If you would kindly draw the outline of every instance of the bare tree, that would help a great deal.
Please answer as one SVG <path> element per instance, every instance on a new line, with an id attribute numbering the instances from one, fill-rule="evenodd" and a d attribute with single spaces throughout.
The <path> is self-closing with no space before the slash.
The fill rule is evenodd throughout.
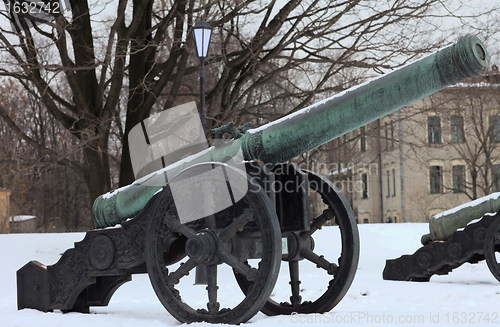
<path id="1" fill-rule="evenodd" d="M 34 98 L 25 92 L 21 85 L 12 81 L 5 81 L 0 86 L 0 103 L 1 113 L 6 113 L 5 120 L 6 124 L 0 124 L 0 187 L 8 187 L 13 193 L 11 209 L 12 215 L 36 214 L 45 230 L 56 231 L 87 229 L 89 221 L 88 193 L 81 176 L 72 169 L 58 162 L 70 159 L 76 161 L 80 161 L 81 152 L 75 139 L 52 117 L 46 114 L 42 104 L 36 102 Z M 44 151 L 40 144 L 53 150 L 53 152 Z"/>

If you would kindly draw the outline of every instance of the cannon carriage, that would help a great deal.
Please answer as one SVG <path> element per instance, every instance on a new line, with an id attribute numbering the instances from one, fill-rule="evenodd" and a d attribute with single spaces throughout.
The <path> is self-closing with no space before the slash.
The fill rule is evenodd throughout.
<path id="1" fill-rule="evenodd" d="M 421 242 L 423 246 L 411 255 L 404 255 L 398 258 L 387 260 L 383 275 L 384 279 L 389 280 L 427 282 L 434 275 L 445 275 L 465 263 L 475 264 L 481 261 L 485 260 L 490 271 L 495 278 L 500 282 L 500 193 L 497 192 L 433 216 L 429 221 L 429 234 L 422 235 Z"/>
<path id="2" fill-rule="evenodd" d="M 260 310 L 269 315 L 328 311 L 342 299 L 354 278 L 359 254 L 359 238 L 352 210 L 340 192 L 331 181 L 315 173 L 302 171 L 292 164 L 277 165 L 271 172 L 254 162 L 246 164 L 246 175 L 229 166 L 224 166 L 232 181 L 239 177 L 249 187 L 246 195 L 234 205 L 215 214 L 213 220 L 201 219 L 183 224 L 179 221 L 171 190 L 167 187 L 155 194 L 139 214 L 118 227 L 89 231 L 84 239 L 66 252 L 56 265 L 46 267 L 36 262 L 31 262 L 18 271 L 18 308 L 33 308 L 43 311 L 61 310 L 65 312 L 89 312 L 89 306 L 106 306 L 115 290 L 137 273 L 147 273 L 156 294 L 163 305 L 174 317 L 183 322 L 206 321 L 214 323 L 237 323 L 247 321 Z M 316 266 L 319 274 L 324 274 L 322 292 L 315 298 L 302 298 L 299 263 L 305 260 Z M 314 241 L 315 233 L 328 223 L 333 224 L 329 229 L 337 235 L 337 242 L 332 242 L 330 253 L 317 253 Z M 275 298 L 271 295 L 278 277 L 282 260 L 289 266 L 290 291 L 287 297 Z M 298 192 L 268 194 L 265 184 L 271 183 L 278 178 Z M 317 218 L 310 215 L 310 196 L 322 199 L 324 210 Z M 206 285 L 193 285 L 193 272 L 201 265 L 206 266 Z M 217 294 L 230 292 L 242 293 L 229 303 L 219 302 Z M 234 275 L 234 282 L 217 280 L 217 273 L 230 269 Z M 203 164 L 189 168 L 186 172 L 190 174 L 206 168 Z M 241 288 L 241 292 L 235 292 L 234 286 Z M 187 193 L 190 183 L 185 180 Z"/>
<path id="3" fill-rule="evenodd" d="M 217 131 L 221 133 L 230 131 L 232 138 L 200 151 L 198 144 L 182 150 L 183 157 L 173 161 L 160 155 L 146 165 L 140 165 L 141 176 L 132 184 L 96 198 L 93 208 L 94 221 L 99 229 L 87 232 L 85 238 L 63 254 L 59 262 L 48 267 L 33 260 L 18 271 L 18 308 L 88 312 L 90 306 L 106 306 L 116 289 L 137 273 L 147 273 L 156 294 L 166 309 L 180 322 L 243 323 L 260 310 L 269 315 L 300 313 L 322 313 L 330 310 L 341 301 L 353 281 L 359 257 L 359 237 L 352 209 L 339 190 L 327 178 L 285 162 L 298 155 L 358 128 L 467 77 L 480 75 L 488 67 L 488 55 L 480 40 L 470 35 L 460 38 L 456 43 L 409 65 L 275 121 L 254 129 L 225 127 Z M 306 264 L 315 265 L 316 293 L 303 292 L 301 269 Z M 324 249 L 316 244 L 315 237 L 326 224 L 332 240 Z M 310 210 L 313 197 L 322 205 L 321 213 L 315 216 Z M 287 291 L 274 292 L 277 280 L 284 275 Z M 230 271 L 234 278 L 233 283 L 219 278 L 221 271 Z M 153 148 L 153 137 L 145 137 L 147 149 Z M 141 124 L 140 130 L 146 130 L 156 119 Z M 275 183 L 290 186 L 277 190 L 269 186 Z M 195 271 L 206 277 L 196 279 L 192 280 Z M 279 269 L 288 266 L 288 273 Z"/>

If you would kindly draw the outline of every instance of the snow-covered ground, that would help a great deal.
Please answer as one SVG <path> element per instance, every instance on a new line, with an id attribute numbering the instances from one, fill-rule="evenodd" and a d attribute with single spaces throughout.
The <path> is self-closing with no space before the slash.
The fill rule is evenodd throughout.
<path id="1" fill-rule="evenodd" d="M 427 232 L 427 224 L 396 224 L 378 225 L 360 225 L 361 254 L 358 271 L 354 282 L 346 296 L 331 312 L 325 314 L 267 317 L 260 312 L 248 322 L 247 326 L 301 325 L 306 326 L 331 325 L 390 326 L 500 326 L 500 284 L 491 274 L 484 262 L 474 265 L 466 264 L 446 276 L 434 276 L 429 283 L 416 283 L 384 281 L 381 276 L 386 260 L 408 253 L 412 253 L 419 248 L 420 236 Z M 17 310 L 15 271 L 31 260 L 37 260 L 45 264 L 54 264 L 59 258 L 61 253 L 83 238 L 81 233 L 63 234 L 32 234 L 0 235 L 0 257 L 2 265 L 0 272 L 0 327 L 7 327 L 68 327 L 157 326 L 180 325 L 162 306 L 153 292 L 147 275 L 134 275 L 132 281 L 122 286 L 112 298 L 109 307 L 91 308 L 91 314 L 68 313 L 44 313 L 33 310 Z M 318 284 L 317 268 L 301 271 L 302 286 L 306 293 Z M 315 240 L 317 247 L 328 246 L 332 241 L 333 228 L 327 226 Z M 278 288 L 274 292 L 273 296 L 278 296 L 287 278 L 286 266 Z M 219 283 L 234 279 L 229 272 L 220 272 Z M 206 324 L 191 324 L 198 327 Z"/>

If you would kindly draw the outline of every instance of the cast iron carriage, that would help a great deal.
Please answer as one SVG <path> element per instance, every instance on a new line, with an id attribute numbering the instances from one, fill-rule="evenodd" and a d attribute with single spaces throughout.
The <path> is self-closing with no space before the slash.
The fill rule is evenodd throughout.
<path id="1" fill-rule="evenodd" d="M 467 262 L 473 264 L 485 260 L 489 269 L 495 278 L 500 282 L 500 221 L 500 193 L 497 192 L 433 216 L 429 221 L 429 234 L 422 235 L 421 242 L 423 246 L 411 255 L 404 255 L 398 258 L 387 260 L 383 275 L 385 280 L 411 281 L 428 282 L 433 275 L 445 275 Z"/>

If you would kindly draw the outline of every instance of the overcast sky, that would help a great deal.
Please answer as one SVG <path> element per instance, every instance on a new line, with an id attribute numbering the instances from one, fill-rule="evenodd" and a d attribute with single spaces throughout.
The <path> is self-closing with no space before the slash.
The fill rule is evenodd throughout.
<path id="1" fill-rule="evenodd" d="M 500 44 L 500 10 L 493 11 L 494 7 L 500 7 L 500 0 L 445 0 L 446 5 L 439 6 L 432 12 L 436 15 L 448 16 L 443 18 L 438 18 L 434 16 L 425 18 L 422 26 L 432 26 L 432 33 L 428 33 L 420 38 L 421 42 L 434 43 L 439 40 L 443 40 L 448 43 L 455 41 L 458 35 L 469 33 L 474 34 L 484 40 L 492 58 L 492 63 L 499 64 Z M 115 14 L 116 10 L 117 1 L 107 0 L 90 0 L 91 12 L 94 14 L 93 19 L 94 28 L 97 34 L 107 34 L 109 24 L 103 22 L 112 20 Z M 395 1 L 389 0 L 364 0 L 363 5 L 369 10 L 375 7 L 381 8 L 389 5 Z M 10 24 L 4 18 L 0 22 L 0 27 L 6 29 L 10 29 Z M 275 8 L 280 8 L 288 0 L 278 0 Z M 5 11 L 3 1 L 0 5 L 0 11 Z M 346 19 L 355 19 L 355 16 L 346 16 Z M 487 12 L 491 11 L 487 14 L 477 17 L 482 12 Z M 465 17 L 459 18 L 452 16 L 463 16 Z M 249 24 L 250 28 L 256 24 Z M 100 47 L 97 43 L 95 47 Z M 416 48 L 420 45 L 416 44 Z"/>

